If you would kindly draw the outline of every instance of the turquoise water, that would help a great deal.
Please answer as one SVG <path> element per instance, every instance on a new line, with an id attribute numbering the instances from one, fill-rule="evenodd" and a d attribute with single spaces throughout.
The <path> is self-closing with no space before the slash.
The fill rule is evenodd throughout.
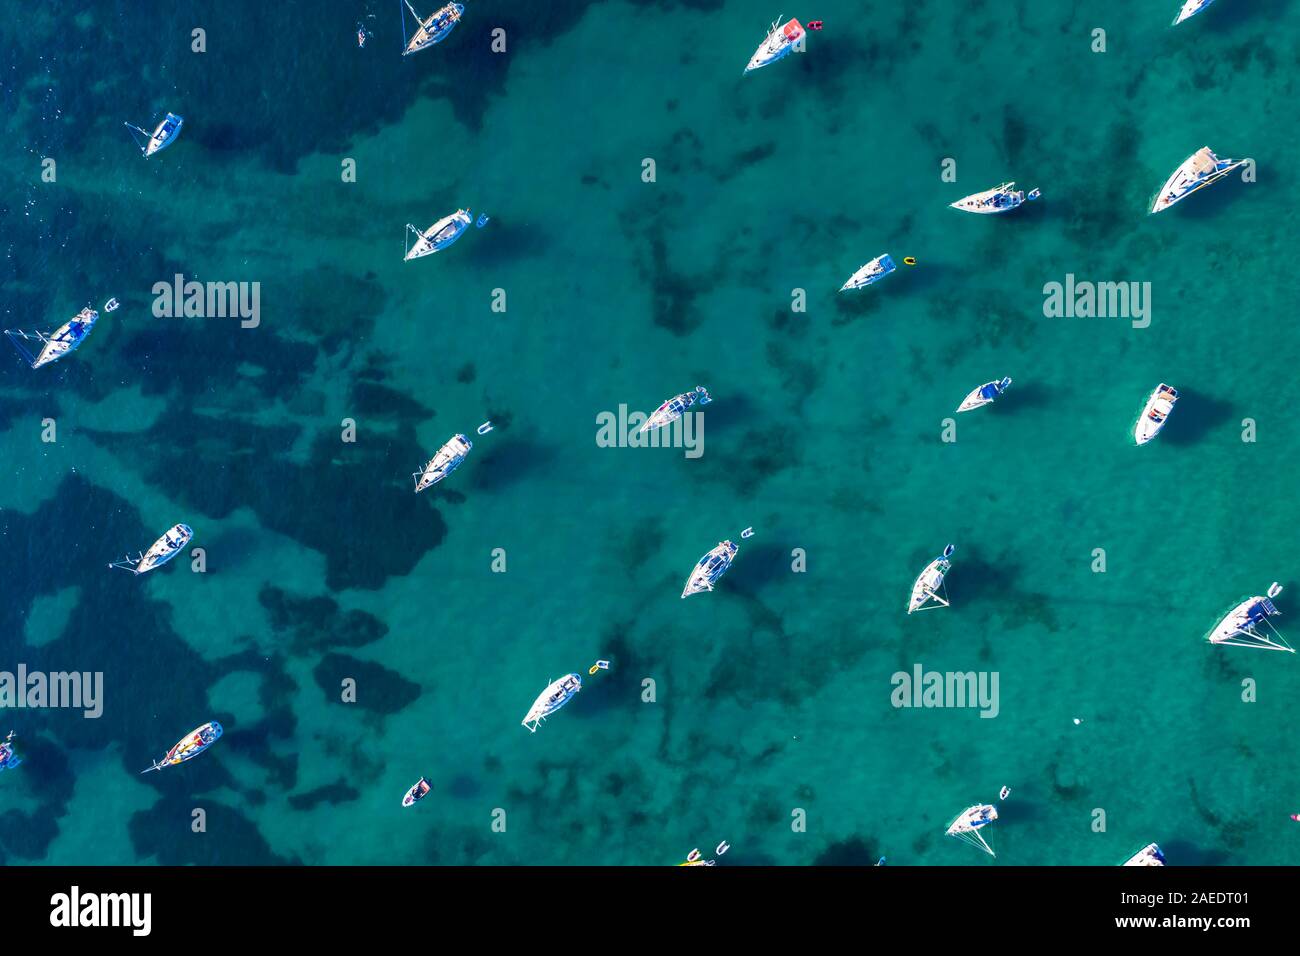
<path id="1" fill-rule="evenodd" d="M 1209 646 L 1201 638 L 1231 605 L 1293 575 L 1294 335 L 1296 187 L 1288 175 L 1299 6 L 1287 0 L 1224 0 L 1174 31 L 1175 2 L 861 4 L 828 0 L 786 14 L 825 21 L 804 52 L 741 79 L 772 12 L 744 3 L 474 3 L 444 44 L 403 59 L 398 4 L 176 6 L 161 14 L 124 3 L 75 14 L 13 7 L 1 20 L 4 327 L 53 329 L 86 304 L 121 299 L 75 355 L 42 370 L 0 361 L 0 565 L 10 598 L 0 615 L 0 667 L 104 672 L 104 715 L 7 709 L 25 764 L 0 776 L 0 862 L 16 863 L 671 863 L 727 839 L 730 863 L 988 864 L 942 832 L 956 812 L 1012 786 L 991 839 L 1003 864 L 1114 864 L 1155 840 L 1173 864 L 1300 863 L 1300 744 L 1287 727 L 1300 676 L 1294 656 Z M 624 404 L 642 412 L 697 383 L 709 386 L 703 453 L 598 446 L 596 416 Z M 891 707 L 892 674 L 924 669 L 999 673 L 1000 714 Z M 1043 317 L 1044 283 L 1079 280 L 1151 282 L 1151 322 Z M 153 284 L 187 279 L 260 283 L 261 320 L 153 317 Z M 1230 179 L 1153 218 L 1149 197 L 1200 146 L 1257 161 L 1257 182 Z M 180 520 L 193 526 L 207 572 L 182 559 L 139 579 L 103 567 Z M 467 205 L 493 219 L 438 256 L 404 264 L 398 233 Z M 417 498 L 407 476 L 451 435 L 494 420 L 458 473 Z M 948 541 L 957 544 L 948 611 L 904 615 L 911 580 Z M 1002 218 L 961 215 L 946 203 L 1011 178 L 1045 198 Z M 705 550 L 754 526 L 715 593 L 680 601 L 681 583 Z M 1162 380 L 1183 393 L 1165 434 L 1140 450 L 1128 438 L 1145 396 Z M 585 690 L 532 736 L 518 722 L 548 679 L 582 671 Z M 137 774 L 186 732 L 212 718 L 227 732 L 202 758 L 158 774 Z M 171 109 L 186 118 L 176 145 L 144 162 L 124 128 Z M 1005 374 L 1016 380 L 1003 400 L 957 421 L 957 442 L 942 442 L 943 421 L 971 387 Z M 920 262 L 857 294 L 834 291 L 863 262 L 885 251 Z M 399 798 L 422 773 L 435 792 L 412 811 Z M 373 40 L 357 50 L 354 23 L 369 12 Z M 192 28 L 206 29 L 206 53 L 190 52 Z M 193 808 L 206 809 L 207 833 L 190 832 Z"/>

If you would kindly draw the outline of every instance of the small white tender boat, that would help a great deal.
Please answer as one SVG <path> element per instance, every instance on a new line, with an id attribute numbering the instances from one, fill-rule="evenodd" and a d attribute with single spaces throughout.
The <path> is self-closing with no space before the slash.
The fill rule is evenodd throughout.
<path id="1" fill-rule="evenodd" d="M 951 567 L 950 557 L 955 552 L 955 546 L 950 544 L 945 547 L 942 555 L 931 561 L 916 579 L 912 589 L 908 607 L 908 614 L 921 610 L 951 606 L 946 594 L 945 578 Z"/>
<path id="2" fill-rule="evenodd" d="M 959 414 L 991 403 L 1005 391 L 1012 383 L 1012 378 L 1005 377 L 1001 380 L 987 383 L 970 392 L 956 410 Z"/>
<path id="3" fill-rule="evenodd" d="M 452 436 L 437 452 L 421 471 L 412 473 L 416 483 L 414 489 L 417 494 L 440 481 L 455 470 L 462 464 L 472 447 L 470 440 L 463 434 L 458 434 Z"/>
<path id="4" fill-rule="evenodd" d="M 1165 859 L 1157 844 L 1153 843 L 1148 845 L 1128 859 L 1122 866 L 1166 866 Z"/>
<path id="5" fill-rule="evenodd" d="M 152 133 L 126 122 L 125 126 L 145 137 L 145 142 L 140 146 L 144 158 L 150 157 L 173 143 L 181 130 L 183 123 L 183 118 L 179 115 L 168 112 L 163 120 Z"/>
<path id="6" fill-rule="evenodd" d="M 957 816 L 947 829 L 946 834 L 983 850 L 992 856 L 996 855 L 981 832 L 983 828 L 997 820 L 998 816 L 996 808 L 991 805 L 976 805 L 967 809 Z"/>
<path id="7" fill-rule="evenodd" d="M 1268 619 L 1281 613 L 1271 601 L 1282 591 L 1282 586 L 1275 581 L 1269 588 L 1266 596 L 1255 596 L 1242 601 L 1227 614 L 1207 637 L 1213 644 L 1295 652 Z"/>
<path id="8" fill-rule="evenodd" d="M 950 204 L 952 208 L 979 214 L 999 214 L 1015 209 L 1027 201 L 1035 200 L 1041 196 L 1040 189 L 1034 189 L 1027 194 L 1023 191 L 1016 191 L 1014 182 L 1008 182 L 990 189 L 970 195 Z"/>
<path id="9" fill-rule="evenodd" d="M 407 223 L 407 231 L 416 233 L 417 239 L 406 251 L 403 261 L 410 261 L 442 250 L 454 243 L 461 236 L 471 223 L 469 209 L 460 209 L 454 213 L 444 217 L 422 232 L 412 224 Z"/>
<path id="10" fill-rule="evenodd" d="M 1166 182 L 1154 199 L 1150 213 L 1155 214 L 1185 199 L 1193 193 L 1222 179 L 1235 169 L 1245 164 L 1247 160 L 1219 159 L 1207 145 L 1199 150 L 1182 163 Z"/>
<path id="11" fill-rule="evenodd" d="M 1178 14 L 1172 25 L 1176 25 L 1204 11 L 1214 0 L 1186 0 Z"/>
<path id="12" fill-rule="evenodd" d="M 5 330 L 5 335 L 34 370 L 58 360 L 78 348 L 93 328 L 99 313 L 88 306 L 52 333 L 28 333 L 21 330 Z"/>
<path id="13" fill-rule="evenodd" d="M 844 284 L 839 291 L 864 288 L 878 281 L 894 271 L 896 266 L 889 254 L 886 253 L 868 262 L 853 274 Z"/>
<path id="14" fill-rule="evenodd" d="M 426 778 L 421 777 L 405 794 L 402 800 L 402 807 L 409 807 L 414 805 L 418 801 L 427 795 L 433 788 Z"/>
<path id="15" fill-rule="evenodd" d="M 119 568 L 128 570 L 137 575 L 145 573 L 163 565 L 176 556 L 192 538 L 193 532 L 189 525 L 178 523 L 169 529 L 144 552 L 139 552 L 133 557 L 129 555 L 110 564 L 109 568 Z"/>
<path id="16" fill-rule="evenodd" d="M 1134 436 L 1137 444 L 1142 445 L 1156 437 L 1164 426 L 1179 396 L 1178 390 L 1162 382 L 1149 397 L 1143 410 L 1135 426 Z"/>
<path id="17" fill-rule="evenodd" d="M 581 689 L 581 677 L 576 673 L 570 673 L 564 677 L 550 683 L 535 701 L 521 724 L 532 732 L 536 732 L 541 722 L 563 706 Z"/>
<path id="18" fill-rule="evenodd" d="M 449 3 L 435 11 L 428 18 L 421 18 L 408 0 L 403 0 L 415 18 L 418 28 L 409 40 L 403 52 L 404 56 L 423 50 L 445 39 L 460 20 L 464 12 L 464 6 L 458 3 Z"/>
<path id="19" fill-rule="evenodd" d="M 738 550 L 738 546 L 729 540 L 720 543 L 701 558 L 690 575 L 681 596 L 683 598 L 706 591 L 712 591 L 715 584 L 730 566 Z"/>
<path id="20" fill-rule="evenodd" d="M 652 413 L 638 431 L 643 432 L 668 425 L 681 418 L 684 413 L 695 404 L 706 405 L 712 401 L 705 387 L 697 386 L 695 390 L 680 394 L 665 401 Z"/>
<path id="21" fill-rule="evenodd" d="M 773 63 L 790 53 L 805 35 L 805 30 L 797 19 L 793 18 L 782 24 L 779 16 L 771 25 L 768 33 L 751 58 L 744 72 L 745 74 Z"/>

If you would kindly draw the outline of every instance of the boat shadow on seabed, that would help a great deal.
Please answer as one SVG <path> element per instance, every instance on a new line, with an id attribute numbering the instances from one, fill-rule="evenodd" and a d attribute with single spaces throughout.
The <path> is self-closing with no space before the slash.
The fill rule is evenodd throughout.
<path id="1" fill-rule="evenodd" d="M 1229 402 L 1185 389 L 1180 390 L 1181 398 L 1175 413 L 1170 415 L 1169 422 L 1161 431 L 1160 441 L 1170 445 L 1186 446 L 1198 443 L 1214 432 L 1222 429 L 1230 422 L 1240 420 L 1234 411 L 1234 406 Z"/>

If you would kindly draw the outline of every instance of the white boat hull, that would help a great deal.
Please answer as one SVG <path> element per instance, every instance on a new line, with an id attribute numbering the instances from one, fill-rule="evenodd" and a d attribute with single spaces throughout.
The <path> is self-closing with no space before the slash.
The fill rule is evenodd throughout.
<path id="1" fill-rule="evenodd" d="M 1164 427 L 1179 395 L 1176 390 L 1162 383 L 1149 397 L 1143 410 L 1135 426 L 1134 435 L 1137 444 L 1142 445 L 1154 439 Z"/>
<path id="2" fill-rule="evenodd" d="M 993 382 L 985 383 L 968 394 L 956 410 L 959 414 L 964 412 L 990 404 L 1003 394 L 1006 388 L 1012 383 L 1008 380 L 1000 380 Z"/>
<path id="3" fill-rule="evenodd" d="M 1163 855 L 1157 844 L 1153 843 L 1140 850 L 1126 861 L 1122 866 L 1166 866 Z"/>
<path id="4" fill-rule="evenodd" d="M 1005 213 L 1025 203 L 1025 192 L 1014 190 L 1015 182 L 1008 182 L 988 190 L 967 196 L 949 205 L 953 208 L 972 213 L 989 215 Z"/>
<path id="5" fill-rule="evenodd" d="M 464 12 L 464 6 L 458 3 L 449 3 L 419 23 L 417 30 L 412 36 L 403 52 L 404 56 L 423 50 L 445 39 L 460 20 Z"/>
<path id="6" fill-rule="evenodd" d="M 454 472 L 464 461 L 472 447 L 470 440 L 464 434 L 456 434 L 443 445 L 434 456 L 416 476 L 415 493 L 420 493 Z"/>
<path id="7" fill-rule="evenodd" d="M 840 291 L 863 288 L 876 282 L 895 271 L 896 265 L 887 253 L 872 260 L 863 266 L 857 271 L 845 282 Z"/>
<path id="8" fill-rule="evenodd" d="M 1218 181 L 1245 162 L 1231 159 L 1224 160 L 1217 157 L 1207 145 L 1200 149 L 1181 164 L 1168 179 L 1152 202 L 1151 214 L 1155 214 L 1169 208 L 1201 189 Z"/>
<path id="9" fill-rule="evenodd" d="M 581 677 L 576 673 L 571 673 L 553 682 L 537 697 L 521 724 L 532 732 L 536 732 L 541 722 L 565 705 L 581 688 Z"/>
<path id="10" fill-rule="evenodd" d="M 181 522 L 169 529 L 144 552 L 136 567 L 132 569 L 135 574 L 142 574 L 157 568 L 174 558 L 192 538 L 193 530 Z"/>
<path id="11" fill-rule="evenodd" d="M 947 601 L 940 596 L 946 575 L 952 566 L 948 559 L 940 557 L 931 562 L 923 571 L 914 583 L 909 601 L 908 615 L 921 609 L 932 601 L 937 601 L 946 605 Z"/>
<path id="12" fill-rule="evenodd" d="M 1204 11 L 1214 0 L 1186 0 L 1172 24 L 1177 25 Z"/>
<path id="13" fill-rule="evenodd" d="M 706 591 L 712 591 L 716 583 L 729 568 L 738 550 L 738 546 L 729 540 L 720 543 L 700 559 L 685 585 L 681 598 L 685 598 Z"/>
<path id="14" fill-rule="evenodd" d="M 472 222 L 468 209 L 462 209 L 439 220 L 419 235 L 418 239 L 405 254 L 404 260 L 409 261 L 441 251 L 457 241 Z"/>
<path id="15" fill-rule="evenodd" d="M 751 58 L 744 72 L 746 74 L 773 63 L 789 54 L 806 32 L 797 19 L 792 19 L 778 26 L 774 23 L 773 28 Z"/>
<path id="16" fill-rule="evenodd" d="M 98 317 L 98 312 L 87 307 L 76 316 L 45 338 L 43 346 L 31 364 L 33 369 L 49 364 L 60 359 L 78 348 L 94 327 Z"/>

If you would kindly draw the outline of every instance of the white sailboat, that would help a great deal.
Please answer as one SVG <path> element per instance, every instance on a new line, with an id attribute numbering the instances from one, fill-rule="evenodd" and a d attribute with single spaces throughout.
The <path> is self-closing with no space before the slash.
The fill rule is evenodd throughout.
<path id="1" fill-rule="evenodd" d="M 1178 390 L 1162 382 L 1149 397 L 1142 412 L 1135 425 L 1134 435 L 1137 445 L 1143 445 L 1156 437 L 1164 426 L 1179 396 Z"/>
<path id="2" fill-rule="evenodd" d="M 1005 377 L 999 381 L 990 382 L 980 386 L 969 393 L 956 410 L 959 414 L 991 403 L 1005 391 L 1012 383 L 1012 378 Z"/>
<path id="3" fill-rule="evenodd" d="M 797 19 L 793 18 L 783 24 L 779 15 L 771 26 L 767 35 L 755 52 L 744 71 L 744 74 L 771 64 L 789 54 L 806 34 L 804 29 Z"/>
<path id="4" fill-rule="evenodd" d="M 1165 858 L 1157 844 L 1153 843 L 1143 848 L 1127 860 L 1122 866 L 1166 866 Z"/>
<path id="5" fill-rule="evenodd" d="M 1162 211 L 1183 200 L 1195 192 L 1220 180 L 1239 167 L 1245 164 L 1247 160 L 1220 159 L 1207 145 L 1196 152 L 1181 164 L 1169 178 L 1154 199 L 1150 210 L 1152 214 Z"/>
<path id="6" fill-rule="evenodd" d="M 6 336 L 33 369 L 52 363 L 72 352 L 83 342 L 95 325 L 99 313 L 88 306 L 52 333 L 28 332 L 18 329 L 5 331 Z"/>
<path id="7" fill-rule="evenodd" d="M 976 805 L 965 810 L 955 818 L 946 830 L 947 834 L 973 846 L 980 848 L 991 856 L 996 855 L 981 832 L 983 828 L 997 820 L 998 816 L 996 808 L 991 805 Z"/>
<path id="8" fill-rule="evenodd" d="M 683 598 L 706 591 L 712 591 L 715 584 L 730 566 L 738 550 L 738 545 L 729 540 L 721 542 L 700 559 L 688 579 L 681 596 Z"/>
<path id="9" fill-rule="evenodd" d="M 459 433 L 452 436 L 436 453 L 421 471 L 412 473 L 415 483 L 415 493 L 419 493 L 437 483 L 457 469 L 463 462 L 472 448 L 472 443 L 465 435 Z"/>
<path id="10" fill-rule="evenodd" d="M 1282 591 L 1282 586 L 1275 581 L 1269 588 L 1266 596 L 1255 596 L 1242 601 L 1227 614 L 1207 637 L 1211 644 L 1278 650 L 1296 652 L 1268 619 L 1281 613 L 1271 601 Z"/>
<path id="11" fill-rule="evenodd" d="M 192 538 L 193 530 L 187 524 L 179 523 L 170 528 L 145 551 L 137 553 L 134 557 L 129 554 L 118 560 L 109 564 L 109 568 L 118 568 L 131 571 L 136 576 L 155 569 L 166 563 L 176 556 Z"/>
<path id="12" fill-rule="evenodd" d="M 423 232 L 412 224 L 407 223 L 407 231 L 416 233 L 417 239 L 406 251 L 403 261 L 408 261 L 435 253 L 453 244 L 471 224 L 471 217 L 468 209 L 460 209 L 436 222 Z"/>
<path id="13" fill-rule="evenodd" d="M 665 401 L 652 413 L 642 425 L 638 432 L 643 432 L 668 425 L 681 418 L 684 413 L 695 404 L 702 406 L 713 401 L 704 386 L 697 386 L 695 390 L 680 394 Z"/>
<path id="14" fill-rule="evenodd" d="M 895 271 L 896 266 L 889 254 L 886 253 L 871 260 L 850 276 L 839 291 L 864 288 L 876 282 Z"/>
<path id="15" fill-rule="evenodd" d="M 1015 209 L 1027 201 L 1035 200 L 1041 196 L 1040 189 L 1033 189 L 1027 194 L 1023 191 L 1016 191 L 1014 182 L 1006 182 L 990 189 L 964 197 L 950 204 L 952 208 L 979 214 L 999 214 Z"/>
<path id="16" fill-rule="evenodd" d="M 460 20 L 464 12 L 464 6 L 458 3 L 449 3 L 435 11 L 428 18 L 421 18 L 408 0 L 404 0 L 406 7 L 416 19 L 417 29 L 408 41 L 403 53 L 404 56 L 423 50 L 445 39 Z"/>
<path id="17" fill-rule="evenodd" d="M 145 142 L 140 146 L 143 156 L 147 158 L 155 154 L 173 143 L 178 135 L 183 124 L 183 118 L 179 115 L 168 112 L 162 122 L 159 123 L 152 133 L 128 123 L 124 123 L 128 128 L 145 138 Z"/>
<path id="18" fill-rule="evenodd" d="M 1178 14 L 1172 25 L 1176 25 L 1204 11 L 1214 0 L 1186 0 Z"/>
<path id="19" fill-rule="evenodd" d="M 537 698 L 521 723 L 532 732 L 536 732 L 541 722 L 563 706 L 581 689 L 581 677 L 576 673 L 572 673 L 550 683 Z"/>
<path id="20" fill-rule="evenodd" d="M 951 567 L 950 557 L 955 552 L 955 545 L 948 544 L 941 555 L 929 563 L 914 582 L 909 601 L 908 614 L 921 610 L 950 606 L 946 591 L 945 578 Z"/>

